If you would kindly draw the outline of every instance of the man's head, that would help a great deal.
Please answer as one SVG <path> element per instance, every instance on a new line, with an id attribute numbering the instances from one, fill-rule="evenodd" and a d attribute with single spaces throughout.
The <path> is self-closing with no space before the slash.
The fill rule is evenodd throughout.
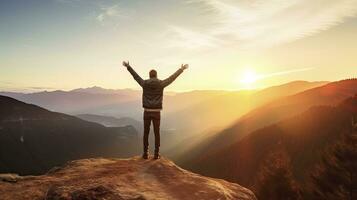
<path id="1" fill-rule="evenodd" d="M 153 69 L 151 70 L 150 70 L 149 74 L 150 78 L 157 78 L 157 71 Z"/>

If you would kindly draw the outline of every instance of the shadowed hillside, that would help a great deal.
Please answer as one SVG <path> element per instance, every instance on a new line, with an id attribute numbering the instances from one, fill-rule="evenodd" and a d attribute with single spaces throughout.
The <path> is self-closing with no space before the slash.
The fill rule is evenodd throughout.
<path id="1" fill-rule="evenodd" d="M 24 103 L 8 97 L 0 96 L 0 173 L 12 172 L 22 174 L 38 174 L 43 173 L 54 166 L 58 165 L 70 160 L 95 156 L 129 156 L 134 155 L 139 151 L 138 144 L 140 144 L 137 131 L 131 126 L 108 128 L 98 124 L 84 121 L 75 117 L 59 113 L 51 112 L 37 106 Z"/>
<path id="2" fill-rule="evenodd" d="M 321 106 L 313 107 L 303 113 L 253 132 L 231 146 L 225 147 L 215 153 L 202 154 L 194 160 L 183 165 L 189 169 L 210 176 L 222 178 L 231 181 L 240 183 L 245 186 L 252 186 L 257 175 L 267 157 L 273 153 L 277 153 L 282 152 L 286 153 L 291 162 L 293 177 L 299 182 L 303 182 L 309 174 L 314 165 L 319 162 L 324 149 L 337 141 L 345 134 L 349 134 L 352 129 L 352 120 L 357 114 L 357 96 L 343 101 L 338 107 L 328 106 Z"/>
<path id="3" fill-rule="evenodd" d="M 203 140 L 198 140 L 191 148 L 184 152 L 182 157 L 178 156 L 177 160 L 181 163 L 193 161 L 200 157 L 200 154 L 212 154 L 238 141 L 251 132 L 264 127 L 275 123 L 286 118 L 288 118 L 303 112 L 313 106 L 326 105 L 333 106 L 338 104 L 347 98 L 357 93 L 357 79 L 352 79 L 348 80 L 344 80 L 330 83 L 326 85 L 301 92 L 297 94 L 280 98 L 257 108 L 249 112 L 240 118 L 236 123 L 224 130 L 216 134 L 212 134 Z M 185 156 L 187 152 L 190 152 L 189 156 Z M 194 141 L 194 139 L 190 139 L 190 141 Z"/>
<path id="4" fill-rule="evenodd" d="M 179 168 L 172 162 L 163 158 L 159 160 L 144 160 L 138 157 L 127 159 L 89 159 L 73 161 L 63 167 L 54 169 L 46 175 L 40 176 L 20 177 L 13 175 L 0 175 L 4 182 L 0 180 L 0 189 L 1 199 L 6 200 L 39 199 L 85 200 L 103 199 L 112 200 L 164 200 L 169 199 L 176 200 L 211 199 L 234 200 L 256 200 L 255 196 L 251 191 L 236 184 L 222 180 L 204 177 Z M 5 181 L 11 181 L 11 183 Z"/>

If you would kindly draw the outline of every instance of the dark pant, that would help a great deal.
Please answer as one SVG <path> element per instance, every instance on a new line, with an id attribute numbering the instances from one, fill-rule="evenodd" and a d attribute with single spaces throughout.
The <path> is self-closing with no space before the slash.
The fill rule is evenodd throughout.
<path id="1" fill-rule="evenodd" d="M 160 143 L 160 112 L 144 111 L 144 134 L 143 138 L 144 152 L 147 152 L 148 150 L 149 143 L 148 139 L 150 130 L 151 120 L 153 123 L 153 125 L 155 137 L 155 152 L 157 152 L 159 151 Z"/>

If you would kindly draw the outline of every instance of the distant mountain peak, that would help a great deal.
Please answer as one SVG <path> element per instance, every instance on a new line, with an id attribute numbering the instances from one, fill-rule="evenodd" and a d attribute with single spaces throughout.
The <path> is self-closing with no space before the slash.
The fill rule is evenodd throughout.
<path id="1" fill-rule="evenodd" d="M 235 199 L 246 200 L 255 200 L 256 198 L 251 191 L 237 184 L 228 182 L 223 180 L 210 178 L 198 175 L 182 169 L 169 160 L 163 158 L 159 160 L 144 160 L 139 157 L 135 157 L 127 159 L 106 159 L 102 158 L 94 159 L 86 159 L 69 162 L 68 164 L 61 168 L 54 169 L 46 175 L 41 176 L 21 177 L 12 175 L 4 175 L 0 176 L 0 180 L 14 182 L 11 184 L 0 181 L 0 191 L 3 199 L 9 199 L 13 200 L 26 198 L 31 199 L 106 199 L 138 200 L 161 199 L 183 200 L 202 199 L 222 199 L 231 200 Z"/>
<path id="2" fill-rule="evenodd" d="M 137 90 L 129 89 L 109 89 L 98 86 L 94 86 L 90 87 L 84 88 L 79 88 L 68 91 L 71 92 L 78 92 L 82 93 L 97 94 L 119 94 L 125 92 L 123 93 L 131 92 L 129 93 L 135 92 L 133 93 L 137 92 Z"/>
<path id="3" fill-rule="evenodd" d="M 70 92 L 79 92 L 94 93 L 108 93 L 110 91 L 114 91 L 110 89 L 106 89 L 98 86 L 92 86 L 94 87 L 80 88 L 71 90 Z"/>

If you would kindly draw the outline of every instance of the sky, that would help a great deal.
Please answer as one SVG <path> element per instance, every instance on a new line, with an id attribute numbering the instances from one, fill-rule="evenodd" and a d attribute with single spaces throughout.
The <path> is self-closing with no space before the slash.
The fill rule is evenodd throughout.
<path id="1" fill-rule="evenodd" d="M 132 66 L 143 78 L 148 78 L 149 69 L 157 69 L 159 78 L 164 79 L 179 68 L 182 63 L 189 63 L 189 68 L 166 90 L 175 91 L 202 90 L 208 89 L 231 90 L 262 88 L 297 80 L 318 81 L 333 81 L 357 76 L 357 0 L 238 0 L 234 1 L 230 0 L 115 0 L 100 1 L 88 0 L 0 0 L 0 90 L 13 91 L 68 90 L 75 88 L 98 86 L 106 88 L 129 88 L 138 89 L 140 88 L 121 64 L 123 60 L 129 61 Z"/>

